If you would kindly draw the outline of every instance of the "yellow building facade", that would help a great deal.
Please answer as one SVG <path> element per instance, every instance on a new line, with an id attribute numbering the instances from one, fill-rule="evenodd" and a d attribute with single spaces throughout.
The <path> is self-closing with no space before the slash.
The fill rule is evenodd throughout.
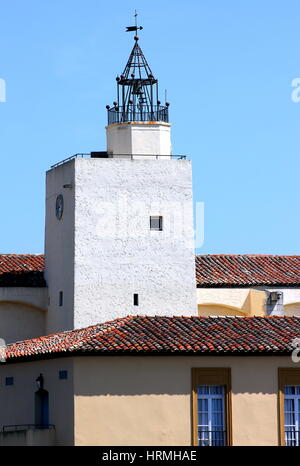
<path id="1" fill-rule="evenodd" d="M 300 256 L 239 255 L 197 255 L 196 260 L 197 300 L 199 316 L 222 315 L 250 316 L 255 315 L 259 316 L 268 315 L 300 315 Z"/>

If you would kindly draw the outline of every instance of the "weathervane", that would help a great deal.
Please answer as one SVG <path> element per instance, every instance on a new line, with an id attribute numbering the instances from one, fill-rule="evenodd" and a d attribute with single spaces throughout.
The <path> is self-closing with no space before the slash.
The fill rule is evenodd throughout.
<path id="1" fill-rule="evenodd" d="M 136 33 L 137 34 L 138 29 L 139 30 L 141 30 L 144 28 L 141 26 L 137 27 L 137 17 L 138 15 L 136 9 L 135 11 L 135 15 L 134 13 L 135 21 L 135 26 L 132 26 L 126 27 L 126 32 L 130 32 L 135 31 Z M 137 41 L 139 39 L 138 37 L 136 34 L 134 38 Z"/>

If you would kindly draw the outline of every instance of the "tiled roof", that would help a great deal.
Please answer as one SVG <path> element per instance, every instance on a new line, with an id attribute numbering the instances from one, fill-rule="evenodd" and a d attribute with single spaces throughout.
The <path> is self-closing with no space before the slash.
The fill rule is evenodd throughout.
<path id="1" fill-rule="evenodd" d="M 0 254 L 0 286 L 12 286 L 41 287 L 45 286 L 44 273 L 44 255 L 20 254 Z"/>
<path id="2" fill-rule="evenodd" d="M 8 362 L 22 359 L 55 357 L 59 355 L 71 355 L 94 354 L 104 355 L 115 354 L 165 354 L 169 353 L 174 355 L 195 354 L 201 355 L 228 354 L 235 355 L 268 354 L 285 355 L 290 354 L 293 349 L 292 341 L 296 337 L 300 337 L 300 318 L 294 317 L 194 317 L 129 316 L 79 330 L 68 331 L 15 343 L 8 346 L 6 352 Z"/>
<path id="3" fill-rule="evenodd" d="M 300 285 L 300 256 L 258 255 L 198 255 L 196 258 L 196 279 L 198 287 L 233 286 L 239 286 L 264 285 L 273 286 L 284 285 L 295 286 Z"/>
<path id="4" fill-rule="evenodd" d="M 196 279 L 198 287 L 233 286 L 276 286 L 281 285 L 296 286 L 300 286 L 300 256 L 245 255 L 198 255 L 195 260 L 196 262 Z M 45 286 L 45 282 L 43 277 L 44 265 L 44 255 L 14 254 L 0 254 L 0 286 Z"/>

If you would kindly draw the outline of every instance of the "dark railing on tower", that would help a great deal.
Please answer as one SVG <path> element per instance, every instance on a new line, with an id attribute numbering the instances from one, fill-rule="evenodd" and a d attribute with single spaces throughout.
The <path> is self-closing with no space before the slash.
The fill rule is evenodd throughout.
<path id="1" fill-rule="evenodd" d="M 132 122 L 138 121 L 147 122 L 152 121 L 169 122 L 169 117 L 168 106 L 155 105 L 150 108 L 148 106 L 144 106 L 129 106 L 125 107 L 121 106 L 120 107 L 116 106 L 109 108 L 107 108 L 108 112 L 108 126 L 115 123 Z"/>

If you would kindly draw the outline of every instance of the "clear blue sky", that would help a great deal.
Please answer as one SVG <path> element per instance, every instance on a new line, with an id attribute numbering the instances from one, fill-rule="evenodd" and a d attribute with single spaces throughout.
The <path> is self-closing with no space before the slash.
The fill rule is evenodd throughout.
<path id="1" fill-rule="evenodd" d="M 155 74 L 159 78 L 162 101 L 166 87 L 171 105 L 173 152 L 189 154 L 193 162 L 194 200 L 205 202 L 205 242 L 199 253 L 217 253 L 300 254 L 300 158 L 300 104 L 291 101 L 291 81 L 300 75 L 300 0 L 191 0 L 153 1 L 47 0 L 13 0 L 1 3 L 0 36 L 0 78 L 5 79 L 7 87 L 7 103 L 0 103 L 0 143 L 1 165 L 0 202 L 1 210 L 0 253 L 43 253 L 44 233 L 44 172 L 52 164 L 74 153 L 105 149 L 106 104 L 115 99 L 115 76 L 122 71 L 133 43 L 132 35 L 123 31 L 133 22 L 133 12 L 137 7 L 143 27 L 140 44 Z"/>

